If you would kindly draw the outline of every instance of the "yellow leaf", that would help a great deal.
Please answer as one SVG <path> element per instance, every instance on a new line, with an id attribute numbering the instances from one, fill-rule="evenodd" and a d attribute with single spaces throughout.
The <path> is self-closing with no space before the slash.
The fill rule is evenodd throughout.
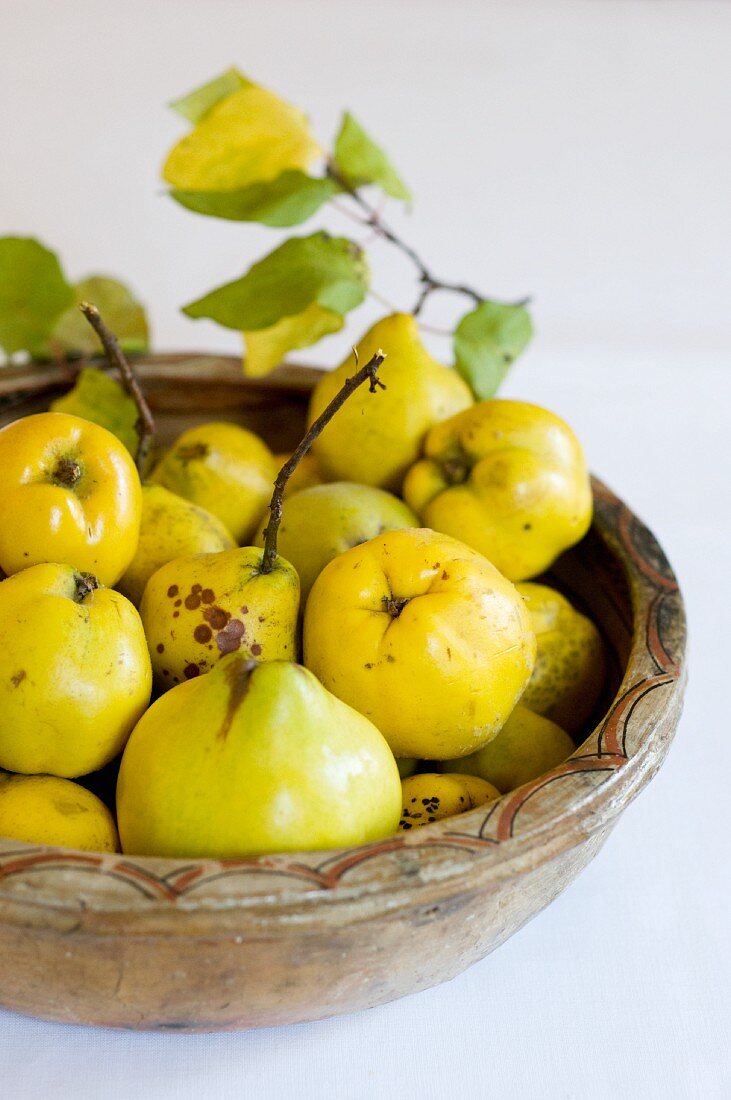
<path id="1" fill-rule="evenodd" d="M 298 109 L 262 87 L 251 85 L 229 95 L 212 108 L 192 130 L 173 147 L 163 168 L 163 178 L 175 188 L 187 190 L 232 190 L 256 182 L 274 179 L 286 170 L 297 169 L 305 170 L 322 152 L 311 133 L 306 116 Z"/>
<path id="2" fill-rule="evenodd" d="M 247 376 L 258 377 L 267 374 L 276 367 L 290 350 L 310 346 L 324 336 L 340 330 L 345 322 L 342 316 L 313 302 L 301 313 L 285 317 L 270 327 L 244 333 L 246 352 L 244 360 L 244 372 Z"/>

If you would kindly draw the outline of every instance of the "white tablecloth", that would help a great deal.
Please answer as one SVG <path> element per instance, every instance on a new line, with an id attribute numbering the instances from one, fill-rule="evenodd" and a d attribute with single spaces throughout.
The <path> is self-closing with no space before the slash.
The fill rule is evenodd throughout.
<path id="1" fill-rule="evenodd" d="M 499 296 L 534 293 L 538 336 L 504 391 L 548 405 L 569 419 L 584 441 L 594 470 L 625 497 L 660 537 L 680 577 L 691 617 L 691 680 L 678 739 L 663 770 L 624 817 L 598 858 L 551 907 L 489 958 L 443 987 L 349 1018 L 256 1033 L 197 1036 L 103 1032 L 42 1023 L 0 1011 L 0 1092 L 10 1100 L 220 1098 L 464 1096 L 616 1098 L 731 1096 L 729 1048 L 729 745 L 726 678 L 728 613 L 730 264 L 728 101 L 731 4 L 708 2 L 476 3 L 193 2 L 5 0 L 0 15 L 1 232 L 33 233 L 58 248 L 72 278 L 100 268 L 125 276 L 151 306 L 157 347 L 237 348 L 234 335 L 177 315 L 177 306 L 238 273 L 279 239 L 269 230 L 196 219 L 160 196 L 156 165 L 183 126 L 161 104 L 232 63 L 307 106 L 326 140 L 342 106 L 350 106 L 390 151 L 417 195 L 413 215 L 393 217 L 444 275 L 469 279 Z M 379 247 L 373 283 L 389 298 L 408 304 L 407 267 Z M 346 337 L 332 338 L 315 357 L 332 363 L 375 313 L 364 307 Z M 448 319 L 453 302 L 441 301 L 429 313 L 432 324 Z M 342 232 L 358 231 L 332 214 L 326 223 Z"/>

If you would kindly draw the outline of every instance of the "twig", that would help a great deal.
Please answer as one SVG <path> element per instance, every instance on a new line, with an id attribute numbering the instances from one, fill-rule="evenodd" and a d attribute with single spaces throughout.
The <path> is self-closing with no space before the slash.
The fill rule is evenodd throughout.
<path id="1" fill-rule="evenodd" d="M 288 460 L 284 463 L 275 480 L 274 489 L 269 506 L 270 516 L 264 535 L 264 550 L 260 573 L 269 573 L 273 569 L 277 556 L 277 537 L 282 516 L 283 496 L 287 481 L 321 432 L 354 391 L 368 380 L 370 393 L 375 393 L 378 388 L 386 389 L 386 385 L 379 380 L 376 373 L 386 357 L 385 353 L 380 350 L 361 368 L 346 381 L 323 411 L 314 421 L 301 441 Z"/>
<path id="2" fill-rule="evenodd" d="M 359 219 L 361 223 L 371 227 L 383 238 L 387 240 L 409 258 L 416 268 L 422 288 L 414 313 L 420 310 L 429 294 L 435 290 L 451 291 L 471 298 L 476 304 L 480 304 L 486 297 L 465 284 L 450 283 L 437 278 L 426 265 L 414 248 L 401 239 L 397 234 L 383 219 L 379 211 L 372 207 L 357 189 L 351 186 L 338 170 L 334 162 L 328 161 L 327 174 L 359 207 L 364 213 Z"/>
<path id="3" fill-rule="evenodd" d="M 95 305 L 83 301 L 80 305 L 81 311 L 98 336 L 110 363 L 119 370 L 125 388 L 134 401 L 138 415 L 136 426 L 138 445 L 135 460 L 141 479 L 144 473 L 147 457 L 156 432 L 155 422 L 140 385 L 136 374 L 126 358 L 115 336 L 103 321 Z"/>
<path id="4" fill-rule="evenodd" d="M 373 207 L 362 195 L 359 190 L 351 185 L 342 175 L 334 162 L 329 160 L 326 169 L 327 175 L 355 202 L 363 214 L 359 214 L 347 208 L 335 200 L 331 200 L 331 205 L 341 213 L 362 224 L 371 227 L 378 235 L 392 244 L 408 257 L 416 268 L 421 286 L 412 314 L 418 316 L 430 294 L 436 291 L 443 291 L 455 293 L 468 297 L 478 306 L 487 298 L 468 284 L 449 282 L 437 278 L 424 262 L 414 248 L 401 239 L 398 235 L 383 219 L 380 211 Z M 507 305 L 524 306 L 530 303 L 530 296 L 514 302 L 500 303 Z"/>

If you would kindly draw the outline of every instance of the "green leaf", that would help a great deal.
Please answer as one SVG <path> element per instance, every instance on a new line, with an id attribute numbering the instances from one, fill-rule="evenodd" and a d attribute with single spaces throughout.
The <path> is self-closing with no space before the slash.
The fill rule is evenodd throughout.
<path id="1" fill-rule="evenodd" d="M 362 251 L 352 242 L 344 238 L 335 238 L 322 231 L 310 236 L 290 238 L 263 259 L 252 266 L 244 276 L 215 290 L 184 308 L 183 312 L 193 318 L 209 318 L 228 328 L 247 332 L 271 327 L 283 318 L 300 314 L 314 302 L 325 309 L 342 316 L 363 301 L 368 283 L 368 268 Z"/>
<path id="2" fill-rule="evenodd" d="M 267 374 L 283 361 L 287 351 L 310 346 L 323 337 L 340 330 L 344 324 L 343 317 L 314 302 L 300 314 L 284 317 L 271 327 L 244 333 L 245 345 L 244 373 L 249 376 L 258 377 Z"/>
<path id="3" fill-rule="evenodd" d="M 101 353 L 98 338 L 78 308 L 79 303 L 87 301 L 95 305 L 108 326 L 117 337 L 123 350 L 130 354 L 142 353 L 148 348 L 149 334 L 145 310 L 124 284 L 110 277 L 99 275 L 82 280 L 73 287 L 74 304 L 61 315 L 51 335 L 50 341 L 44 347 L 33 349 L 36 356 L 49 356 L 52 343 L 67 353 L 89 355 Z"/>
<path id="4" fill-rule="evenodd" d="M 8 354 L 23 350 L 30 350 L 47 340 L 59 316 L 73 301 L 73 290 L 65 279 L 56 255 L 32 238 L 5 237 L 0 240 L 0 344 Z"/>
<path id="5" fill-rule="evenodd" d="M 525 306 L 504 304 L 493 301 L 484 301 L 461 319 L 454 333 L 454 347 L 457 369 L 473 390 L 478 399 L 488 399 L 496 393 L 511 364 L 523 351 L 532 337 L 533 329 L 530 316 Z"/>
<path id="6" fill-rule="evenodd" d="M 169 153 L 163 168 L 163 178 L 177 191 L 220 191 L 233 190 L 276 178 L 286 171 L 296 169 L 304 171 L 322 152 L 311 131 L 305 113 L 273 93 L 257 85 L 249 84 L 218 101 L 187 135 L 180 140 Z"/>
<path id="7" fill-rule="evenodd" d="M 195 125 L 204 118 L 206 114 L 223 99 L 240 89 L 251 86 L 251 82 L 235 68 L 231 68 L 224 73 L 184 96 L 172 102 L 169 106 L 179 114 Z"/>
<path id="8" fill-rule="evenodd" d="M 382 149 L 372 141 L 357 121 L 350 113 L 346 111 L 335 143 L 334 158 L 338 171 L 353 188 L 367 184 L 377 184 L 389 195 L 407 202 L 411 200 L 411 193 Z"/>
<path id="9" fill-rule="evenodd" d="M 214 191 L 196 190 L 173 190 L 169 193 L 175 200 L 188 209 L 201 214 L 237 221 L 253 221 L 274 227 L 289 227 L 304 222 L 338 191 L 338 185 L 329 178 L 311 177 L 298 170 L 289 170 L 282 173 L 272 181 L 254 183 L 235 190 Z"/>
<path id="10" fill-rule="evenodd" d="M 133 456 L 137 453 L 138 438 L 136 427 L 138 413 L 134 402 L 119 382 L 101 370 L 93 368 L 85 368 L 80 371 L 72 390 L 52 403 L 51 410 L 71 414 L 89 420 L 106 428 L 121 440 Z"/>

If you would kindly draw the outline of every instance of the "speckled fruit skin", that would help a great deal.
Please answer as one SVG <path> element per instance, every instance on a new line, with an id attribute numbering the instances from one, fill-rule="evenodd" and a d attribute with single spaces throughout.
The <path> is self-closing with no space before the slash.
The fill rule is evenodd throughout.
<path id="1" fill-rule="evenodd" d="M 213 514 L 159 485 L 144 485 L 142 491 L 142 515 L 139 540 L 134 558 L 116 586 L 138 607 L 147 581 L 161 566 L 174 559 L 199 553 L 211 553 L 234 548 L 234 539 L 221 521 Z"/>
<path id="2" fill-rule="evenodd" d="M 587 466 L 579 441 L 566 423 L 550 411 L 525 402 L 495 399 L 482 402 L 433 427 L 424 442 L 424 457 L 409 470 L 403 485 L 404 498 L 427 526 L 459 538 L 487 557 L 505 576 L 514 581 L 528 579 L 547 569 L 558 556 L 585 536 L 592 518 L 592 496 Z"/>
<path id="3" fill-rule="evenodd" d="M 0 836 L 36 845 L 52 845 L 92 852 L 119 852 L 119 841 L 114 817 L 102 801 L 90 791 L 70 780 L 47 775 L 12 775 L 0 771 Z"/>
<path id="4" fill-rule="evenodd" d="M 352 395 L 313 445 L 313 451 L 325 473 L 331 480 L 347 480 L 399 492 L 406 469 L 418 458 L 423 438 L 432 425 L 473 404 L 472 392 L 456 371 L 437 362 L 427 351 L 421 341 L 416 320 L 411 315 L 397 313 L 381 319 L 357 343 L 360 362 L 365 363 L 381 348 L 388 356 L 379 369 L 379 378 L 387 388 L 373 395 L 363 386 Z M 350 353 L 339 367 L 323 376 L 313 391 L 309 413 L 310 423 L 319 415 L 355 369 L 353 357 Z"/>
<path id="5" fill-rule="evenodd" d="M 159 484 L 216 515 L 239 544 L 246 542 L 251 536 L 270 499 L 278 467 L 270 450 L 259 436 L 238 425 L 222 422 L 214 422 L 197 426 L 183 433 L 159 461 L 149 479 L 151 483 Z"/>
<path id="6" fill-rule="evenodd" d="M 148 582 L 139 608 L 151 656 L 156 687 L 163 690 L 210 671 L 223 656 L 238 650 L 247 657 L 263 661 L 297 659 L 296 628 L 299 605 L 299 582 L 296 571 L 279 555 L 271 572 L 267 574 L 260 572 L 263 553 L 259 548 L 245 547 L 217 553 L 194 555 L 174 560 L 161 567 Z"/>
<path id="7" fill-rule="evenodd" d="M 600 633 L 592 621 L 575 609 L 563 595 L 547 585 L 522 583 L 515 586 L 525 600 L 538 644 L 536 663 L 531 679 L 521 701 L 536 712 L 550 719 L 574 736 L 581 732 L 594 711 L 602 691 L 606 672 L 604 648 Z"/>
<path id="8" fill-rule="evenodd" d="M 458 774 L 423 773 L 402 779 L 402 807 L 399 830 L 408 831 L 448 817 L 463 813 L 500 797 L 500 793 L 493 784 L 472 774 Z"/>
<path id="9" fill-rule="evenodd" d="M 569 757 L 576 747 L 568 733 L 552 721 L 537 714 L 522 704 L 518 704 L 503 728 L 492 741 L 472 755 L 452 761 L 444 761 L 441 766 L 444 771 L 472 774 L 490 782 L 502 793 L 508 792 L 542 775 Z"/>
<path id="10" fill-rule="evenodd" d="M 328 689 L 372 720 L 386 737 L 395 755 L 431 759 L 453 758 L 472 752 L 497 734 L 527 684 L 535 661 L 535 638 L 524 603 L 513 586 L 483 556 L 456 540 L 423 528 L 388 532 L 352 549 L 330 562 L 316 580 L 306 606 L 304 621 L 304 660 Z"/>
<path id="11" fill-rule="evenodd" d="M 90 588 L 88 578 L 66 565 L 39 564 L 0 582 L 0 768 L 23 773 L 49 773 L 69 779 L 98 770 L 120 753 L 129 734 L 148 703 L 151 690 L 150 660 L 139 613 L 125 597 L 110 588 Z"/>
<path id="12" fill-rule="evenodd" d="M 118 820 L 124 852 L 139 855 L 224 858 L 367 843 L 392 835 L 398 825 L 402 791 L 395 761 L 383 737 L 369 721 L 327 692 L 311 673 L 290 661 L 257 665 L 237 653 L 225 657 L 209 675 L 178 686 L 157 700 L 134 729 L 121 763 L 117 793 Z"/>
<path id="13" fill-rule="evenodd" d="M 299 574 L 303 604 L 320 572 L 331 560 L 347 550 L 387 530 L 418 526 L 418 521 L 412 510 L 395 496 L 378 488 L 346 482 L 335 482 L 302 490 L 285 504 L 278 536 L 278 549 L 292 564 Z M 261 523 L 254 541 L 257 546 L 264 546 L 264 531 L 268 521 L 268 512 Z"/>
<path id="14" fill-rule="evenodd" d="M 9 575 L 39 563 L 61 563 L 92 573 L 105 585 L 115 584 L 134 556 L 139 534 L 142 501 L 140 480 L 134 464 L 124 445 L 104 427 L 65 413 L 48 412 L 23 417 L 0 429 L 0 568 Z"/>

